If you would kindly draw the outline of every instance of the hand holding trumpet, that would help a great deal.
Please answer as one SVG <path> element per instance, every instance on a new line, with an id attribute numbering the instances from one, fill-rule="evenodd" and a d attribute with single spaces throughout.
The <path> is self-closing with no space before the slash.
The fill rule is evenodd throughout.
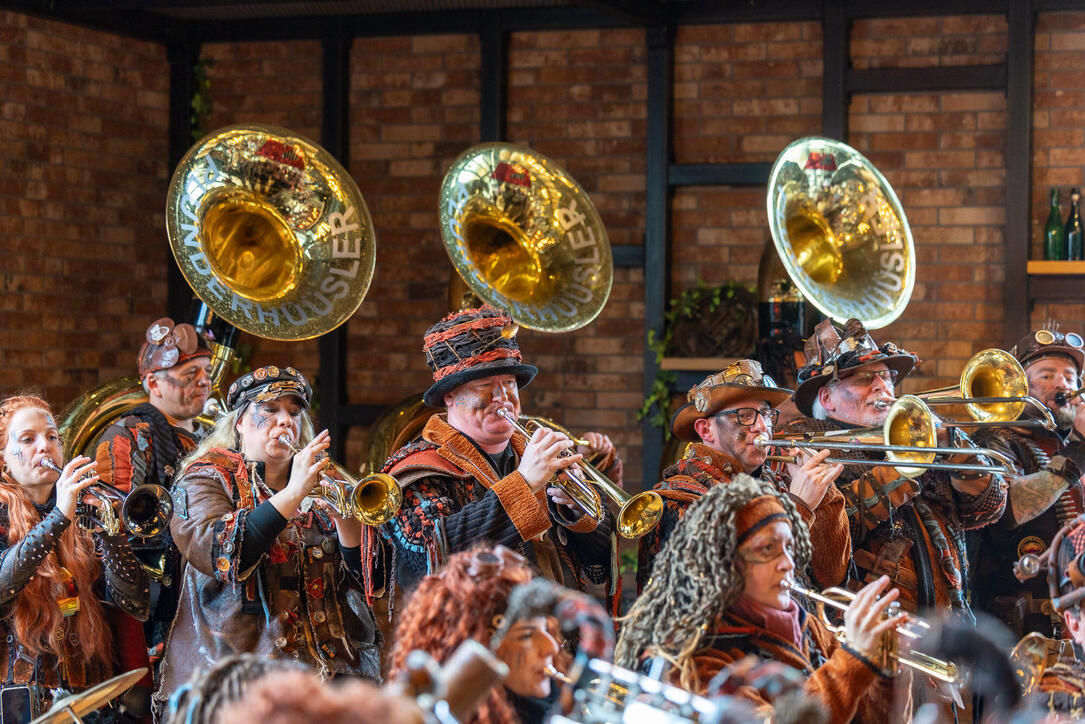
<path id="1" fill-rule="evenodd" d="M 789 492 L 801 500 L 811 510 L 816 509 L 821 503 L 828 489 L 843 470 L 843 464 L 824 463 L 830 454 L 830 450 L 822 450 L 811 453 L 800 449 L 796 455 L 796 462 L 785 465 L 790 477 Z"/>

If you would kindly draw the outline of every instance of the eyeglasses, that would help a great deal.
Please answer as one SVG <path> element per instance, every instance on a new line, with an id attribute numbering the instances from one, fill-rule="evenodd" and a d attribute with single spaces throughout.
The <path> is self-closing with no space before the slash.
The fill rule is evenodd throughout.
<path id="1" fill-rule="evenodd" d="M 887 384 L 892 387 L 896 382 L 898 375 L 897 371 L 888 369 L 875 372 L 869 371 L 856 372 L 843 378 L 861 387 L 868 387 L 873 384 L 875 377 L 880 378 Z"/>
<path id="2" fill-rule="evenodd" d="M 748 563 L 757 564 L 764 564 L 773 562 L 786 553 L 790 558 L 793 554 L 793 541 L 789 540 L 775 539 L 765 544 L 743 549 L 741 547 L 737 552 L 740 558 Z"/>
<path id="3" fill-rule="evenodd" d="M 1051 330 L 1041 329 L 1034 332 L 1034 339 L 1036 343 L 1043 346 L 1052 345 L 1063 345 L 1079 349 L 1085 346 L 1085 341 L 1082 336 L 1076 333 L 1070 333 L 1064 334 L 1060 332 Z"/>
<path id="4" fill-rule="evenodd" d="M 722 411 L 717 415 L 725 415 L 730 414 L 735 416 L 735 420 L 739 426 L 748 427 L 754 425 L 758 415 L 771 427 L 777 423 L 780 413 L 777 409 L 761 409 L 745 407 Z"/>

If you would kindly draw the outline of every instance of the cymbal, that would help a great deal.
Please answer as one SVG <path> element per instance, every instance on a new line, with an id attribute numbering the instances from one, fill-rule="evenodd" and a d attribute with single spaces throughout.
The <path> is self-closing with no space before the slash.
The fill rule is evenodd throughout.
<path id="1" fill-rule="evenodd" d="M 145 676 L 148 670 L 145 666 L 137 669 L 121 674 L 81 692 L 71 694 L 54 702 L 53 706 L 44 714 L 33 720 L 30 724 L 59 724 L 72 722 L 72 713 L 77 717 L 82 717 L 100 708 L 127 691 Z"/>

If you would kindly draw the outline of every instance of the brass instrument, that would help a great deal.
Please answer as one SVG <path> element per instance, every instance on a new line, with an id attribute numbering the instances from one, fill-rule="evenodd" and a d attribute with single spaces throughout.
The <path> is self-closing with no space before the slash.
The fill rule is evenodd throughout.
<path id="1" fill-rule="evenodd" d="M 97 481 L 84 489 L 83 493 L 98 499 L 103 505 L 94 506 L 81 503 L 77 512 L 81 517 L 87 518 L 98 524 L 108 536 L 119 535 L 122 527 L 129 535 L 139 537 L 153 537 L 168 527 L 173 511 L 172 499 L 164 487 L 152 484 L 139 485 L 127 493 L 107 483 Z M 43 458 L 39 465 L 60 474 L 63 468 L 49 458 Z M 114 507 L 118 502 L 121 506 L 119 516 Z"/>
<path id="2" fill-rule="evenodd" d="M 826 138 L 808 137 L 791 142 L 778 156 L 771 171 L 766 202 L 771 234 L 787 273 L 806 299 L 822 312 L 841 323 L 853 317 L 862 321 L 869 330 L 887 326 L 902 313 L 912 295 L 915 279 L 915 255 L 911 231 L 904 211 L 892 187 L 868 159 L 847 144 Z"/>
<path id="3" fill-rule="evenodd" d="M 522 147 L 498 142 L 473 146 L 458 157 L 444 177 L 440 194 L 440 227 L 447 253 L 463 281 L 485 302 L 510 314 L 516 323 L 530 329 L 552 332 L 573 331 L 593 321 L 609 298 L 613 275 L 612 255 L 605 228 L 591 200 L 575 180 L 550 159 Z"/>
<path id="4" fill-rule="evenodd" d="M 958 683 L 959 678 L 957 664 L 939 659 L 917 651 L 900 652 L 895 644 L 898 637 L 918 641 L 930 628 L 930 624 L 921 618 L 907 613 L 907 617 L 896 629 L 896 636 L 890 638 L 892 642 L 887 653 L 888 659 L 938 680 L 951 684 Z M 843 625 L 835 625 L 827 616 L 826 607 L 831 607 L 846 612 L 857 595 L 845 589 L 834 587 L 817 593 L 790 581 L 785 584 L 792 591 L 816 602 L 817 614 L 825 626 L 841 641 L 846 641 Z M 887 612 L 888 617 L 896 616 L 900 607 L 894 603 Z"/>
<path id="5" fill-rule="evenodd" d="M 1085 394 L 1085 387 L 1069 392 L 1057 392 L 1054 398 L 1055 404 L 1061 407 L 1065 405 L 1072 400 Z"/>
<path id="6" fill-rule="evenodd" d="M 621 489 L 589 463 L 582 461 L 564 469 L 565 479 L 560 476 L 552 482 L 564 490 L 585 514 L 596 520 L 602 520 L 604 513 L 598 498 L 593 491 L 592 484 L 604 495 L 621 507 L 617 517 L 617 531 L 623 537 L 629 539 L 640 538 L 655 527 L 662 516 L 663 506 L 662 498 L 655 491 L 646 491 L 632 495 Z M 496 412 L 511 423 L 518 432 L 530 439 L 533 432 L 520 423 L 508 409 L 501 408 Z M 591 479 L 591 485 L 584 477 Z M 571 454 L 566 450 L 564 456 Z"/>
<path id="7" fill-rule="evenodd" d="M 1027 696 L 1035 691 L 1045 670 L 1062 660 L 1070 660 L 1075 657 L 1071 640 L 1067 639 L 1056 640 L 1044 636 L 1038 632 L 1027 633 L 1015 646 L 1009 655 L 1014 668 L 1014 672 L 1022 691 L 1022 696 Z"/>
<path id="8" fill-rule="evenodd" d="M 742 704 L 729 697 L 710 699 L 644 674 L 629 670 L 599 659 L 591 659 L 583 666 L 573 664 L 580 671 L 579 675 L 568 676 L 555 671 L 550 675 L 570 685 L 573 690 L 571 710 L 555 714 L 549 721 L 559 724 L 636 724 L 644 722 L 665 722 L 669 724 L 695 724 L 721 721 L 725 714 L 734 716 L 734 721 L 750 721 L 754 720 L 752 708 L 747 713 Z"/>
<path id="9" fill-rule="evenodd" d="M 892 466 L 903 476 L 914 478 L 927 469 L 941 469 L 1005 475 L 1013 475 L 1012 462 L 1005 455 L 987 448 L 937 447 L 937 422 L 925 403 L 916 396 L 903 395 L 892 404 L 885 422 L 881 428 L 860 428 L 832 431 L 818 435 L 810 433 L 797 437 L 758 438 L 753 443 L 762 450 L 772 447 L 787 449 L 842 450 L 886 453 L 886 460 L 870 460 L 843 458 L 829 458 L 823 462 L 867 466 Z M 965 464 L 935 462 L 936 455 L 960 455 L 983 456 L 999 461 L 997 465 Z M 797 462 L 794 456 L 769 455 L 769 459 L 792 463 Z M 832 442 L 841 437 L 849 438 L 849 442 Z"/>
<path id="10" fill-rule="evenodd" d="M 354 518 L 367 525 L 379 526 L 391 519 L 398 511 L 402 503 L 402 491 L 394 477 L 384 473 L 371 473 L 359 481 L 354 479 L 342 466 L 327 457 L 320 475 L 320 491 L 311 497 L 322 499 L 332 506 L 342 518 Z M 296 454 L 303 448 L 285 434 L 278 436 L 277 440 Z"/>
<path id="11" fill-rule="evenodd" d="M 616 704 L 620 706 L 624 706 L 626 696 L 628 695 L 628 689 L 616 683 L 611 682 L 608 687 L 608 691 L 606 697 L 609 702 Z M 564 684 L 575 685 L 574 680 L 548 663 L 544 668 L 544 672 L 546 676 Z"/>
<path id="12" fill-rule="evenodd" d="M 294 341 L 315 337 L 338 327 L 356 311 L 370 286 L 375 262 L 375 232 L 366 204 L 352 178 L 328 151 L 306 138 L 273 126 L 239 124 L 210 133 L 186 153 L 172 176 L 167 195 L 166 225 L 172 253 L 194 292 L 217 317 L 240 330 L 268 339 Z M 115 419 L 147 398 L 137 378 L 126 378 L 109 382 L 80 396 L 60 416 L 60 428 L 68 457 L 80 454 Z M 196 325 L 211 346 L 213 397 L 232 353 L 232 339 L 213 333 L 208 313 L 202 311 Z"/>
<path id="13" fill-rule="evenodd" d="M 956 427 L 1006 427 L 1034 427 L 1039 426 L 1051 431 L 1056 430 L 1056 423 L 1051 413 L 1043 403 L 1028 394 L 1028 382 L 1024 369 L 1012 354 L 1003 350 L 992 348 L 974 354 L 965 365 L 958 385 L 915 393 L 928 404 L 964 404 L 973 421 L 954 421 L 946 423 Z M 1017 421 L 1027 405 L 1034 407 L 1042 419 Z M 957 393 L 950 397 L 944 393 Z"/>

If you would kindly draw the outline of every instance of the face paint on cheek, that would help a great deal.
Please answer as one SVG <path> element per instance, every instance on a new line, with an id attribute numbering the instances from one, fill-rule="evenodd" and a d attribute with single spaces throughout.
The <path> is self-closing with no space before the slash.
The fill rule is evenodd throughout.
<path id="1" fill-rule="evenodd" d="M 269 425 L 271 421 L 271 417 L 262 413 L 257 410 L 253 410 L 251 418 L 254 425 L 257 429 L 263 429 Z"/>

